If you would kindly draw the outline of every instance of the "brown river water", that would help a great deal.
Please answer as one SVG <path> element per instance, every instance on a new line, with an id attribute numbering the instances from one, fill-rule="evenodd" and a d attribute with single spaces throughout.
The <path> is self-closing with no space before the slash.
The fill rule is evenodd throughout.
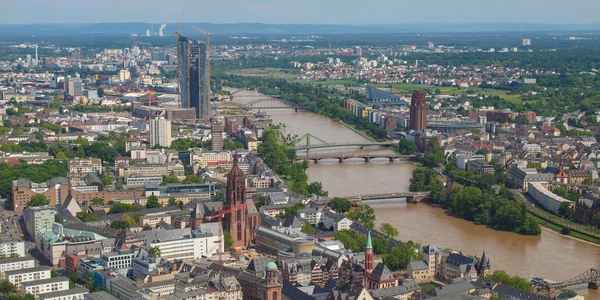
<path id="1" fill-rule="evenodd" d="M 493 230 L 449 215 L 446 211 L 438 207 L 426 204 L 408 204 L 402 200 L 393 199 L 370 202 L 376 213 L 376 223 L 388 222 L 398 228 L 400 241 L 412 240 L 422 244 L 435 244 L 455 250 L 461 250 L 468 254 L 479 255 L 484 251 L 490 259 L 492 270 L 504 270 L 513 275 L 518 275 L 529 279 L 533 276 L 542 277 L 555 281 L 562 281 L 578 275 L 591 268 L 600 268 L 600 247 L 565 237 L 545 229 L 540 236 L 531 237 Z M 331 196 L 344 196 L 408 191 L 409 182 L 414 165 L 410 162 L 397 162 L 379 161 L 367 163 L 356 161 L 340 163 L 335 160 L 325 160 L 315 164 L 311 164 L 307 172 L 310 181 L 320 181 Z M 331 143 L 366 142 L 366 138 L 333 120 L 310 112 L 297 112 L 285 109 L 266 110 L 272 118 L 274 124 L 285 124 L 284 133 L 300 136 L 309 133 Z M 390 151 L 385 149 L 363 149 L 347 147 L 345 148 L 311 150 L 311 154 L 322 153 L 337 153 L 379 152 Z M 265 97 L 254 91 L 242 91 L 235 94 L 234 102 L 246 103 Z M 600 292 L 587 289 L 587 285 L 569 287 L 589 299 L 600 299 Z M 311 144 L 321 143 L 313 138 Z M 305 153 L 298 153 L 300 157 Z"/>

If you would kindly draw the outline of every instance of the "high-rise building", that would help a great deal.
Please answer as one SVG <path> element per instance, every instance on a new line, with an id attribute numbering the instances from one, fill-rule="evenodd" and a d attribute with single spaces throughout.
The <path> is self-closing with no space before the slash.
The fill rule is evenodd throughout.
<path id="1" fill-rule="evenodd" d="M 163 118 L 157 119 L 150 119 L 149 124 L 150 129 L 149 130 L 149 134 L 150 146 L 153 147 L 157 145 L 164 147 L 170 147 L 171 143 L 171 121 Z"/>
<path id="2" fill-rule="evenodd" d="M 355 46 L 354 49 L 354 55 L 358 56 L 362 56 L 362 50 L 360 46 Z"/>
<path id="3" fill-rule="evenodd" d="M 525 46 L 530 46 L 531 44 L 531 39 L 527 38 L 526 39 L 522 39 L 522 45 Z"/>
<path id="4" fill-rule="evenodd" d="M 26 208 L 23 214 L 24 222 L 26 224 L 26 228 L 30 241 L 34 241 L 36 236 L 36 232 L 40 230 L 52 228 L 52 224 L 55 220 L 56 208 L 51 206 L 42 206 L 40 207 L 30 207 Z"/>
<path id="5" fill-rule="evenodd" d="M 183 36 L 179 36 L 177 45 L 178 57 L 179 79 L 179 88 L 181 96 L 181 108 L 195 108 L 197 118 L 202 119 L 208 119 L 209 115 L 209 98 L 208 73 L 207 47 L 205 43 L 199 41 L 195 41 Z"/>
<path id="6" fill-rule="evenodd" d="M 233 247 L 245 247 L 249 245 L 251 239 L 250 232 L 250 228 L 248 225 L 248 216 L 246 208 L 242 208 L 229 213 L 224 216 L 223 224 L 224 230 L 229 231 L 233 242 Z M 239 168 L 237 154 L 234 157 L 233 167 L 227 176 L 226 201 L 224 204 L 224 210 L 228 210 L 237 207 L 246 203 L 246 190 L 245 177 L 243 171 Z"/>
<path id="7" fill-rule="evenodd" d="M 411 100 L 410 113 L 410 129 L 417 131 L 422 131 L 426 128 L 427 108 L 425 95 L 423 91 L 416 91 L 412 96 Z"/>
<path id="8" fill-rule="evenodd" d="M 212 146 L 212 150 L 215 151 L 222 151 L 223 149 L 223 130 L 224 128 L 222 124 L 216 122 L 212 122 L 214 123 L 211 123 Z"/>
<path id="9" fill-rule="evenodd" d="M 68 79 L 67 90 L 67 94 L 71 96 L 82 96 L 83 94 L 82 80 L 79 78 L 70 78 Z"/>

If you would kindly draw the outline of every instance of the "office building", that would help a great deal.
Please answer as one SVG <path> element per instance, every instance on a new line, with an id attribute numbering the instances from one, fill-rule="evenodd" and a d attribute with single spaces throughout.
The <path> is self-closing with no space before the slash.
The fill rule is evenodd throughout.
<path id="1" fill-rule="evenodd" d="M 181 99 L 181 108 L 196 108 L 196 117 L 202 119 L 208 119 L 209 115 L 209 100 L 208 71 L 207 67 L 209 62 L 207 58 L 207 47 L 205 43 L 193 40 L 183 36 L 179 36 L 177 46 L 178 55 L 179 79 Z"/>
<path id="2" fill-rule="evenodd" d="M 30 207 L 25 209 L 23 214 L 24 220 L 29 238 L 32 241 L 34 241 L 37 232 L 41 230 L 50 229 L 52 228 L 52 224 L 55 220 L 55 216 L 57 212 L 55 207 L 49 206 L 43 206 L 39 207 Z"/>
<path id="3" fill-rule="evenodd" d="M 66 94 L 70 96 L 83 96 L 83 89 L 82 80 L 79 78 L 69 78 L 68 81 Z"/>
<path id="4" fill-rule="evenodd" d="M 212 146 L 212 150 L 215 151 L 222 151 L 223 149 L 223 130 L 224 128 L 222 124 L 216 122 L 212 122 L 214 123 L 211 123 Z"/>
<path id="5" fill-rule="evenodd" d="M 218 222 L 200 224 L 198 231 L 190 228 L 166 230 L 151 230 L 138 232 L 139 234 L 146 242 L 144 246 L 147 250 L 154 247 L 158 247 L 161 253 L 160 257 L 167 260 L 184 259 L 199 259 L 202 257 L 210 257 L 217 254 L 219 249 L 223 252 L 223 244 L 219 242 L 219 235 Z M 136 258 L 132 260 L 135 273 Z"/>
<path id="6" fill-rule="evenodd" d="M 412 95 L 410 109 L 410 129 L 417 131 L 421 131 L 425 130 L 426 126 L 427 110 L 425 95 L 424 91 L 417 91 Z"/>
<path id="7" fill-rule="evenodd" d="M 131 76 L 131 74 L 129 70 L 128 70 L 122 69 L 124 70 L 120 70 L 119 75 L 119 80 L 122 82 L 126 82 L 124 81 L 130 80 Z"/>
<path id="8" fill-rule="evenodd" d="M 149 123 L 150 127 L 149 133 L 150 145 L 152 147 L 158 145 L 162 147 L 170 147 L 171 143 L 171 121 L 163 118 L 157 119 L 150 119 Z"/>

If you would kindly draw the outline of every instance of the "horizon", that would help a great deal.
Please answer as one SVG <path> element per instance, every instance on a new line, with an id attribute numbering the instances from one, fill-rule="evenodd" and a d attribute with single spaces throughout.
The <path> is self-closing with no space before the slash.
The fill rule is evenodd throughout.
<path id="1" fill-rule="evenodd" d="M 138 22 L 151 23 L 178 23 L 182 12 L 185 11 L 184 21 L 216 23 L 254 23 L 277 24 L 368 25 L 430 23 L 422 20 L 433 20 L 440 24 L 457 23 L 462 24 L 485 23 L 580 24 L 597 23 L 596 11 L 600 11 L 600 2 L 589 0 L 564 1 L 560 0 L 433 0 L 418 2 L 412 2 L 393 0 L 375 0 L 368 3 L 357 0 L 332 0 L 328 1 L 308 0 L 300 2 L 288 0 L 234 0 L 204 3 L 193 0 L 177 0 L 167 5 L 162 1 L 150 0 L 132 0 L 124 2 L 119 0 L 107 0 L 90 8 L 88 3 L 77 0 L 61 0 L 60 3 L 37 0 L 22 1 L 10 0 L 2 5 L 5 12 L 0 24 L 81 24 Z M 49 14 L 58 9 L 61 14 Z"/>

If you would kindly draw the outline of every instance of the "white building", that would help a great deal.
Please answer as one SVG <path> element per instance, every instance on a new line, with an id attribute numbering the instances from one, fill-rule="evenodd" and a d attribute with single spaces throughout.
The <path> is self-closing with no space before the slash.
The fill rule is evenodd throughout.
<path id="1" fill-rule="evenodd" d="M 52 278 L 34 281 L 28 282 L 23 282 L 21 285 L 21 290 L 24 294 L 29 293 L 33 295 L 38 300 L 42 294 L 50 293 L 60 291 L 64 291 L 69 289 L 69 279 L 66 277 L 55 277 Z"/>
<path id="2" fill-rule="evenodd" d="M 20 288 L 22 283 L 40 280 L 47 279 L 51 278 L 51 273 L 52 267 L 47 267 L 41 266 L 43 267 L 37 267 L 25 269 L 16 270 L 8 271 L 4 272 L 4 279 L 15 285 L 18 288 Z"/>
<path id="3" fill-rule="evenodd" d="M 120 250 L 118 251 L 104 254 L 102 257 L 104 261 L 105 266 L 109 268 L 120 269 L 126 269 L 132 267 L 132 261 L 136 253 L 131 250 Z"/>
<path id="4" fill-rule="evenodd" d="M 0 275 L 4 276 L 4 272 L 12 270 L 17 270 L 30 268 L 34 268 L 35 266 L 35 261 L 33 257 L 29 256 L 24 257 L 4 259 L 0 260 Z"/>
<path id="5" fill-rule="evenodd" d="M 325 229 L 330 230 L 336 231 L 341 230 L 349 230 L 351 225 L 353 221 L 349 219 L 342 214 L 338 214 L 331 211 L 326 211 L 323 215 L 323 225 Z"/>
<path id="6" fill-rule="evenodd" d="M 523 149 L 524 151 L 528 151 L 529 153 L 536 154 L 540 152 L 541 152 L 541 147 L 539 144 L 533 143 L 527 143 L 523 144 Z"/>
<path id="7" fill-rule="evenodd" d="M 190 228 L 167 230 L 159 230 L 143 231 L 138 233 L 146 239 L 145 246 L 146 250 L 154 247 L 158 247 L 161 253 L 161 257 L 168 260 L 179 259 L 199 259 L 202 257 L 208 257 L 218 254 L 217 250 L 221 247 L 221 251 L 223 251 L 223 243 L 219 244 L 219 234 L 218 223 L 206 223 L 200 225 L 199 230 L 192 232 Z"/>
<path id="8" fill-rule="evenodd" d="M 12 240 L 8 240 L 0 242 L 0 256 L 9 256 L 15 254 L 21 257 L 25 257 L 25 245 L 24 241 Z"/>
<path id="9" fill-rule="evenodd" d="M 194 150 L 190 152 L 190 163 L 192 166 L 194 173 L 196 173 L 202 169 L 214 169 L 218 168 L 225 169 L 230 169 L 233 165 L 233 155 L 231 151 L 200 151 Z"/>
<path id="10" fill-rule="evenodd" d="M 323 213 L 322 209 L 312 208 L 302 208 L 304 209 L 299 209 L 297 212 L 297 216 L 300 218 L 304 219 L 311 224 L 315 226 L 317 226 L 321 221 L 322 223 L 322 217 Z"/>
<path id="11" fill-rule="evenodd" d="M 40 295 L 40 300 L 84 300 L 85 295 L 89 293 L 89 290 L 86 288 L 80 287 L 82 288 L 76 288 L 63 291 L 60 291 L 48 293 Z"/>
<path id="12" fill-rule="evenodd" d="M 48 229 L 52 228 L 52 224 L 55 220 L 55 216 L 57 212 L 55 207 L 47 206 L 40 207 L 30 207 L 25 209 L 23 213 L 24 221 L 26 225 L 27 232 L 29 236 L 31 241 L 35 241 L 36 234 L 38 230 Z"/>
<path id="13" fill-rule="evenodd" d="M 149 123 L 149 133 L 150 147 L 153 147 L 157 145 L 164 147 L 170 147 L 172 139 L 171 138 L 171 121 L 163 118 L 157 119 L 151 119 Z"/>

